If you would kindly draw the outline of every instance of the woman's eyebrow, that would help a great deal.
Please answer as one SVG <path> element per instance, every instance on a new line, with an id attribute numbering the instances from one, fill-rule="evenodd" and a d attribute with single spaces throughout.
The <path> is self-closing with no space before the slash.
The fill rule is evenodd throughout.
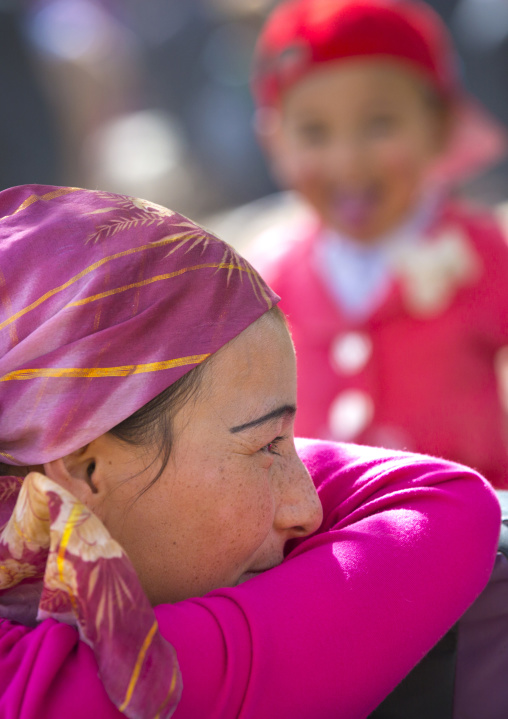
<path id="1" fill-rule="evenodd" d="M 276 409 L 269 413 L 247 423 L 230 428 L 230 433 L 237 433 L 270 421 L 284 415 L 294 415 L 296 411 L 296 407 L 292 405 L 285 405 Z"/>

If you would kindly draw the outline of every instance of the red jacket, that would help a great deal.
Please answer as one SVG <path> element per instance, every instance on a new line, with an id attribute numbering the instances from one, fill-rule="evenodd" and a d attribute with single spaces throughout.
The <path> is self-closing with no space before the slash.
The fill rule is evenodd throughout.
<path id="1" fill-rule="evenodd" d="M 508 457 L 504 413 L 499 397 L 494 360 L 499 349 L 508 342 L 508 246 L 492 213 L 449 202 L 423 242 L 413 249 L 393 272 L 389 293 L 368 318 L 357 323 L 347 318 L 316 269 L 313 253 L 321 233 L 317 228 L 289 244 L 287 249 L 274 259 L 265 258 L 255 264 L 272 288 L 282 297 L 281 306 L 289 318 L 297 353 L 299 380 L 299 406 L 296 425 L 296 435 L 338 439 L 427 453 L 459 461 L 479 469 L 496 487 L 508 488 Z"/>

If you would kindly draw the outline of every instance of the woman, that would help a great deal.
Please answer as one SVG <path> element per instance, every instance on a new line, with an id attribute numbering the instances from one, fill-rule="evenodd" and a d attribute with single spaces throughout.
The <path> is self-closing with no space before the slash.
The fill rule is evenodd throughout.
<path id="1" fill-rule="evenodd" d="M 293 435 L 296 389 L 294 351 L 274 294 L 233 250 L 182 216 L 141 200 L 71 188 L 23 187 L 0 193 L 0 256 L 2 311 L 0 326 L 0 444 L 3 461 L 0 561 L 0 717 L 33 717 L 136 717 L 245 717 L 357 718 L 366 716 L 456 620 L 486 584 L 493 564 L 499 528 L 499 507 L 488 486 L 472 471 L 444 461 L 407 454 L 304 441 L 295 450 Z M 175 648 L 183 683 L 181 701 Z"/>

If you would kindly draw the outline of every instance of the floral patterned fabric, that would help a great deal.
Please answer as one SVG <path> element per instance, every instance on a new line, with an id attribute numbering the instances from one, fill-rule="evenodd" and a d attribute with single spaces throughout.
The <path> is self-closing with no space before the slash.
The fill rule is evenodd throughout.
<path id="1" fill-rule="evenodd" d="M 22 483 L 13 477 L 0 477 L 2 524 L 10 506 L 13 510 L 0 535 L 0 615 L 28 625 L 49 617 L 77 626 L 81 637 L 94 651 L 105 688 L 112 701 L 127 716 L 133 719 L 164 718 L 171 716 L 178 702 L 182 687 L 176 654 L 172 646 L 160 635 L 153 610 L 125 553 L 96 516 L 68 492 L 42 474 L 31 472 Z"/>

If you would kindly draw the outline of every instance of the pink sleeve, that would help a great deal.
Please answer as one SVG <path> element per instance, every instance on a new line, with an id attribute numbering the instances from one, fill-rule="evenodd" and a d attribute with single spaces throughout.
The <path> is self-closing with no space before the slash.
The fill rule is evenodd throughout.
<path id="1" fill-rule="evenodd" d="M 173 719 L 281 719 L 298 717 L 356 719 L 367 715 L 459 617 L 486 584 L 493 564 L 499 531 L 499 507 L 490 487 L 472 471 L 445 461 L 372 449 L 304 441 L 298 449 L 316 483 L 324 506 L 324 524 L 317 534 L 293 547 L 283 565 L 238 587 L 215 591 L 203 598 L 157 608 L 161 632 L 176 646 L 185 689 Z M 24 719 L 99 716 L 106 719 L 120 716 L 102 690 L 90 649 L 78 641 L 75 630 L 48 620 L 32 631 L 3 622 L 0 626 L 0 718 Z"/>

